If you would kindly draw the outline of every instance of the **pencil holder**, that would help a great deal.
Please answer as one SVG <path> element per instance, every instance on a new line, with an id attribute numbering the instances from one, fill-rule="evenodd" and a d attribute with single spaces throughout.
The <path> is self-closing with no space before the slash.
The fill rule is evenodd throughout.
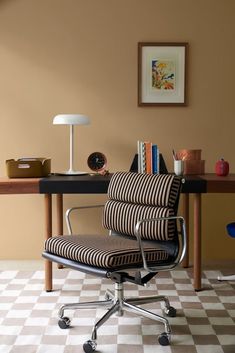
<path id="1" fill-rule="evenodd" d="M 182 160 L 174 160 L 174 173 L 178 176 L 183 175 L 184 169 L 184 161 Z"/>

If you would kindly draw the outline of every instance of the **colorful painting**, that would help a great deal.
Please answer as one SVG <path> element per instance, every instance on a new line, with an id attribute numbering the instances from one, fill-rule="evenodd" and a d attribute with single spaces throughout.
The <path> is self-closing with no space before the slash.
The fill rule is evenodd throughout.
<path id="1" fill-rule="evenodd" d="M 162 90 L 174 90 L 175 88 L 175 65 L 174 61 L 168 60 L 164 60 L 160 59 L 160 60 L 155 59 L 153 60 L 152 61 L 152 87 L 153 89 Z"/>
<path id="2" fill-rule="evenodd" d="M 188 43 L 184 42 L 138 42 L 138 106 L 187 106 L 187 67 L 188 47 Z"/>

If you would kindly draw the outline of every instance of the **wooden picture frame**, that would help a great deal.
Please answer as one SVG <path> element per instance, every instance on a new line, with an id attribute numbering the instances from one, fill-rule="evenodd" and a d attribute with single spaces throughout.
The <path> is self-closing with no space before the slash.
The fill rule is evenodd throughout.
<path id="1" fill-rule="evenodd" d="M 168 43 L 154 42 L 138 42 L 138 106 L 187 106 L 186 92 L 186 84 L 188 47 L 188 43 L 183 42 L 177 43 L 172 42 Z"/>

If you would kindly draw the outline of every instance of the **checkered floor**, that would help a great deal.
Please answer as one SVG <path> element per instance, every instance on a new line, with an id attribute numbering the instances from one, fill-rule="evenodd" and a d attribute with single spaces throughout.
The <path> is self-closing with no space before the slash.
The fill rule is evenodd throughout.
<path id="1" fill-rule="evenodd" d="M 156 335 L 164 331 L 164 326 L 147 319 L 138 317 L 126 312 L 122 318 L 114 316 L 102 327 L 98 331 L 98 342 L 97 351 L 105 353 L 154 353 L 235 353 L 235 282 L 218 282 L 216 278 L 220 273 L 216 271 L 205 271 L 203 281 L 204 290 L 200 292 L 194 292 L 192 285 L 192 276 L 190 270 L 176 270 L 171 272 L 160 273 L 151 283 L 150 287 L 144 288 L 129 284 L 126 285 L 125 296 L 134 296 L 150 294 L 164 294 L 168 295 L 172 305 L 177 309 L 177 317 L 169 319 L 173 332 L 171 346 L 159 346 Z M 111 288 L 112 284 L 107 280 L 96 279 L 74 271 L 66 270 L 54 270 L 54 291 L 50 293 L 44 292 L 44 271 L 0 271 L 0 353 L 78 353 L 83 352 L 82 345 L 90 337 L 92 326 L 96 319 L 104 313 L 100 310 L 82 310 L 74 312 L 66 312 L 72 319 L 72 325 L 70 329 L 62 330 L 57 326 L 57 311 L 60 305 L 67 302 L 94 300 L 103 298 L 106 288 Z M 145 306 L 157 313 L 162 313 L 159 303 Z"/>

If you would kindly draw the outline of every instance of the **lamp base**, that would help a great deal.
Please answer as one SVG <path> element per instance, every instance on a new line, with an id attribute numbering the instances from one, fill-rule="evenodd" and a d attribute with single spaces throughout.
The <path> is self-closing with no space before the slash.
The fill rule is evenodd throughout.
<path id="1" fill-rule="evenodd" d="M 85 175 L 89 174 L 88 172 L 80 171 L 69 170 L 67 171 L 57 172 L 54 174 L 61 175 L 73 176 L 80 175 Z"/>

